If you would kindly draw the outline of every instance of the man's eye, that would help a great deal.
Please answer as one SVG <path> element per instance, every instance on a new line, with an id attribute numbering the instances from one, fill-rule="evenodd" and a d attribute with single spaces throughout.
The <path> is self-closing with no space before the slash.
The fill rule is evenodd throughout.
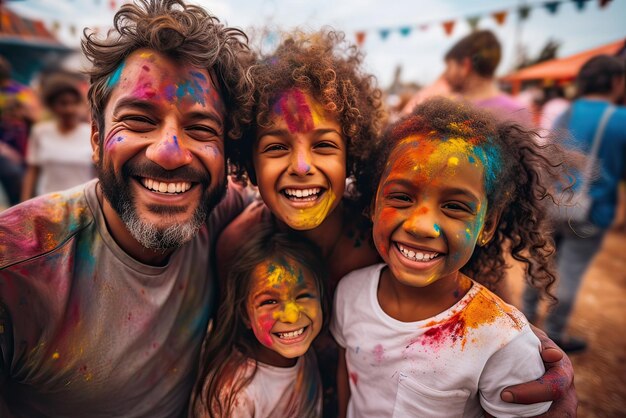
<path id="1" fill-rule="evenodd" d="M 150 129 L 156 124 L 152 120 L 146 117 L 142 116 L 134 115 L 126 116 L 121 119 L 127 126 L 130 130 L 141 130 Z"/>
<path id="2" fill-rule="evenodd" d="M 279 303 L 274 299 L 266 299 L 268 300 L 264 300 L 259 303 L 259 306 L 273 305 Z"/>
<path id="3" fill-rule="evenodd" d="M 220 134 L 213 128 L 209 126 L 203 125 L 195 125 L 186 128 L 187 133 L 193 138 L 197 140 L 209 140 L 220 136 Z"/>

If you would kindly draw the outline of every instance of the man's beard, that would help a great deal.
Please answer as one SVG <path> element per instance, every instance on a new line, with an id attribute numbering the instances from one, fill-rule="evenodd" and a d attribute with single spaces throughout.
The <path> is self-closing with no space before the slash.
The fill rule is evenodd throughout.
<path id="1" fill-rule="evenodd" d="M 151 161 L 144 161 L 136 164 L 131 161 L 124 164 L 120 178 L 116 177 L 112 169 L 106 170 L 99 163 L 97 169 L 101 187 L 105 197 L 110 203 L 119 216 L 134 239 L 147 249 L 164 252 L 181 246 L 192 239 L 205 222 L 208 215 L 223 198 L 226 192 L 226 176 L 213 190 L 208 190 L 211 179 L 209 173 L 200 171 L 187 166 L 174 170 L 166 170 Z M 189 181 L 193 183 L 199 183 L 197 187 L 201 187 L 202 193 L 200 200 L 190 220 L 183 223 L 176 223 L 168 227 L 160 228 L 153 224 L 147 222 L 138 215 L 131 189 L 131 177 L 139 177 L 156 178 L 163 180 Z M 186 210 L 186 208 L 172 207 L 164 205 L 149 205 L 148 209 L 153 213 L 166 217 Z"/>

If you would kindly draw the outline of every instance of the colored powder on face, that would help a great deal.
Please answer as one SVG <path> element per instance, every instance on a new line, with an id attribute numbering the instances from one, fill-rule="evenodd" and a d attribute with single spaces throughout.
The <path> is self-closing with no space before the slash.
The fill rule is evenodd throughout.
<path id="1" fill-rule="evenodd" d="M 274 312 L 273 317 L 281 321 L 281 322 L 294 323 L 299 319 L 300 313 L 300 308 L 295 302 L 289 301 L 291 302 L 286 303 L 284 309 L 281 311 Z"/>
<path id="2" fill-rule="evenodd" d="M 321 201 L 311 208 L 303 209 L 298 210 L 295 216 L 285 220 L 286 223 L 292 228 L 298 230 L 309 230 L 317 227 L 324 221 L 331 210 L 336 197 L 332 190 L 333 189 L 328 189 L 321 198 Z"/>
<path id="3" fill-rule="evenodd" d="M 310 107 L 307 102 L 305 94 L 300 89 L 292 89 L 284 93 L 278 100 L 274 108 L 274 113 L 281 114 L 284 118 L 291 133 L 300 132 L 306 132 L 312 130 L 314 127 L 314 122 Z"/>
<path id="4" fill-rule="evenodd" d="M 457 166 L 459 163 L 459 159 L 456 157 L 450 157 L 448 160 L 448 165 Z"/>
<path id="5" fill-rule="evenodd" d="M 471 240 L 472 236 L 471 231 L 469 228 L 466 228 L 465 231 L 466 238 L 468 241 Z"/>
<path id="6" fill-rule="evenodd" d="M 203 81 L 205 81 L 207 80 L 205 76 L 205 75 L 200 72 L 197 72 L 193 71 L 189 73 L 193 76 L 192 77 L 199 79 Z"/>
<path id="7" fill-rule="evenodd" d="M 122 62 L 115 71 L 109 79 L 107 83 L 107 89 L 111 89 L 115 87 L 119 82 L 122 73 L 126 62 Z"/>
<path id="8" fill-rule="evenodd" d="M 438 236 L 439 236 L 441 232 L 440 233 L 441 229 L 440 226 L 438 224 L 434 224 L 434 229 L 437 237 Z"/>
<path id="9" fill-rule="evenodd" d="M 147 72 L 151 71 L 150 70 L 150 69 L 147 65 L 143 65 L 142 67 L 142 71 L 143 70 Z"/>
<path id="10" fill-rule="evenodd" d="M 310 170 L 310 165 L 306 163 L 304 156 L 304 152 L 300 152 L 298 156 L 298 163 L 297 168 L 299 173 L 303 173 L 304 174 L 309 172 Z"/>

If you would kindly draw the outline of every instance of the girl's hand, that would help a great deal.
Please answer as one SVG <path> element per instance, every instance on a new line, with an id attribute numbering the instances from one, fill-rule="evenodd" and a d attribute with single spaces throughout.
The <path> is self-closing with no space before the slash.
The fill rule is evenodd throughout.
<path id="1" fill-rule="evenodd" d="M 575 417 L 578 403 L 574 383 L 574 374 L 571 361 L 543 331 L 531 325 L 533 331 L 541 341 L 541 355 L 547 372 L 535 381 L 507 387 L 501 393 L 502 400 L 506 402 L 528 404 L 549 401 L 554 401 L 549 410 L 540 417 Z"/>

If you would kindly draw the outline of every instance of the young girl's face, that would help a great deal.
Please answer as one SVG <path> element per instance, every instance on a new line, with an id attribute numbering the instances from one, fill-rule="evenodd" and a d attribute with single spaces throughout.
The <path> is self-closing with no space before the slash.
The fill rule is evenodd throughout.
<path id="1" fill-rule="evenodd" d="M 459 269 L 465 265 L 471 256 L 484 224 L 484 219 L 487 207 L 487 198 L 484 185 L 484 169 L 472 146 L 462 139 L 439 140 L 420 137 L 408 137 L 397 144 L 391 152 L 385 171 L 380 181 L 375 201 L 373 234 L 376 247 L 397 280 L 412 287 L 424 287 L 446 277 L 455 277 Z"/>
<path id="2" fill-rule="evenodd" d="M 273 107 L 270 126 L 260 128 L 253 154 L 253 161 L 260 193 L 264 201 L 275 216 L 294 230 L 308 230 L 318 227 L 336 207 L 342 198 L 346 180 L 346 146 L 341 127 L 336 117 L 331 113 L 324 110 L 320 103 L 301 90 L 291 89 L 282 93 Z"/>
<path id="3" fill-rule="evenodd" d="M 260 264 L 254 269 L 249 296 L 247 302 L 247 313 L 252 330 L 260 344 L 257 358 L 261 361 L 281 366 L 285 358 L 292 359 L 303 355 L 319 332 L 322 325 L 322 313 L 319 294 L 313 278 L 309 271 L 293 260 L 280 257 Z"/>

